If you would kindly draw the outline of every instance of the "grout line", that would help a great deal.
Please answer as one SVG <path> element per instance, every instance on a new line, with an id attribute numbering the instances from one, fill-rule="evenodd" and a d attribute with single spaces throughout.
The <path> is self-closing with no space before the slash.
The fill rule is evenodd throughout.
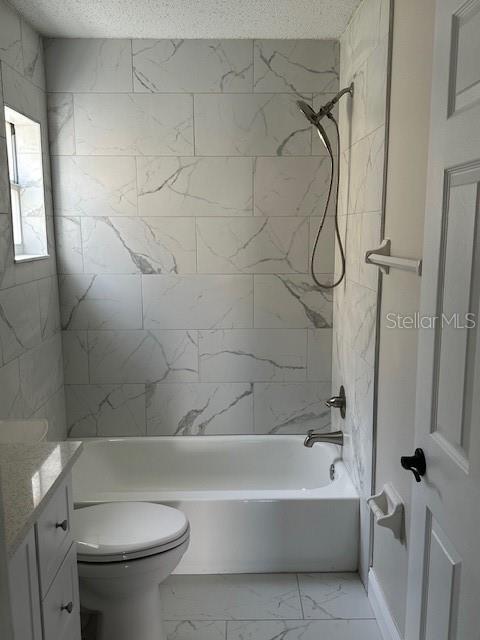
<path id="1" fill-rule="evenodd" d="M 305 615 L 303 606 L 303 602 L 300 587 L 299 579 L 299 575 L 297 572 L 296 577 L 297 587 L 299 595 L 300 605 L 301 607 L 302 617 L 305 621 Z"/>

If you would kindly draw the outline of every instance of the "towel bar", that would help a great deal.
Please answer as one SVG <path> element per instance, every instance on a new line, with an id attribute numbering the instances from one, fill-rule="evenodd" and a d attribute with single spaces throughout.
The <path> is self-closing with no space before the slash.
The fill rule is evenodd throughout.
<path id="1" fill-rule="evenodd" d="M 395 268 L 413 272 L 420 276 L 422 272 L 422 260 L 411 259 L 396 257 L 390 255 L 391 247 L 391 243 L 390 239 L 384 239 L 378 249 L 368 250 L 365 255 L 365 263 L 379 266 L 382 272 L 388 275 L 390 268 Z"/>

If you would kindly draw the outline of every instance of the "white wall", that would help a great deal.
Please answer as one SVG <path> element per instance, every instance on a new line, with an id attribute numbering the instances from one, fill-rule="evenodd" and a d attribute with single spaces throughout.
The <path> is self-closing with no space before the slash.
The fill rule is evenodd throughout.
<path id="1" fill-rule="evenodd" d="M 385 237 L 392 239 L 392 254 L 414 258 L 421 257 L 422 249 L 429 124 L 434 8 L 435 0 L 402 0 L 395 5 L 387 189 L 385 221 Z M 378 385 L 376 488 L 380 489 L 387 482 L 392 482 L 406 504 L 406 540 L 402 543 L 395 541 L 390 531 L 375 527 L 373 566 L 401 636 L 404 632 L 408 555 L 408 537 L 411 476 L 400 467 L 400 456 L 413 453 L 414 446 L 414 420 L 417 332 L 413 330 L 395 330 L 387 328 L 385 316 L 389 312 L 409 314 L 419 310 L 420 277 L 393 269 L 389 276 L 383 277 Z"/>
<path id="2" fill-rule="evenodd" d="M 342 146 L 340 201 L 340 226 L 346 249 L 346 279 L 335 291 L 334 300 L 333 388 L 337 392 L 341 384 L 345 385 L 347 400 L 347 414 L 344 422 L 337 411 L 332 412 L 335 428 L 344 430 L 346 437 L 344 451 L 346 462 L 361 497 L 360 568 L 362 578 L 366 584 L 369 560 L 370 517 L 366 500 L 371 494 L 372 471 L 374 366 L 378 271 L 376 267 L 364 263 L 365 251 L 379 245 L 380 237 L 384 181 L 390 0 L 364 0 L 353 17 L 341 39 L 341 64 L 340 83 L 342 87 L 355 83 L 353 100 L 343 99 L 340 106 L 340 126 Z M 339 265 L 337 249 L 337 271 Z"/>
<path id="3" fill-rule="evenodd" d="M 35 32 L 11 7 L 0 0 L 0 52 L 1 72 L 0 95 L 0 417 L 46 417 L 49 421 L 49 439 L 63 439 L 65 435 L 65 413 L 61 341 L 50 179 L 50 164 L 48 149 L 46 98 L 44 80 L 43 45 Z M 10 205 L 10 201 L 3 108 L 4 103 L 40 123 L 43 137 L 43 163 L 49 259 L 14 265 Z"/>
<path id="4" fill-rule="evenodd" d="M 338 89 L 338 41 L 214 40 L 57 40 L 46 41 L 56 231 L 58 247 L 68 423 L 70 436 L 215 434 L 222 433 L 305 433 L 308 428 L 330 429 L 330 415 L 323 402 L 331 394 L 332 293 L 318 291 L 307 272 L 310 247 L 328 189 L 329 163 L 326 152 L 295 103 L 299 97 L 321 103 Z M 328 279 L 333 269 L 333 228 L 330 217 L 317 268 Z"/>

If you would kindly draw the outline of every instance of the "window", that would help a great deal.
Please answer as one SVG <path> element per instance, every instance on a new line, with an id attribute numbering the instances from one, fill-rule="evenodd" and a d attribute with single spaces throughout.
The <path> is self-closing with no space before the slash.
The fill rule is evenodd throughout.
<path id="1" fill-rule="evenodd" d="M 47 245 L 41 137 L 40 125 L 34 121 L 8 107 L 5 107 L 5 120 L 8 164 L 10 187 L 13 236 L 16 262 L 38 259 L 48 256 Z"/>

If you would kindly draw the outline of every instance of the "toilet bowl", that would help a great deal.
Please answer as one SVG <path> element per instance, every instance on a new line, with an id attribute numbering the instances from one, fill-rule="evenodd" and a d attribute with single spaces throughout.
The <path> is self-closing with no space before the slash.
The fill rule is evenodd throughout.
<path id="1" fill-rule="evenodd" d="M 159 586 L 175 569 L 188 547 L 189 541 L 189 525 L 186 516 L 177 509 L 157 504 L 133 502 L 118 502 L 96 505 L 76 510 L 73 519 L 73 531 L 77 546 L 77 554 L 80 585 L 80 599 L 83 607 L 101 614 L 98 640 L 164 640 Z"/>

